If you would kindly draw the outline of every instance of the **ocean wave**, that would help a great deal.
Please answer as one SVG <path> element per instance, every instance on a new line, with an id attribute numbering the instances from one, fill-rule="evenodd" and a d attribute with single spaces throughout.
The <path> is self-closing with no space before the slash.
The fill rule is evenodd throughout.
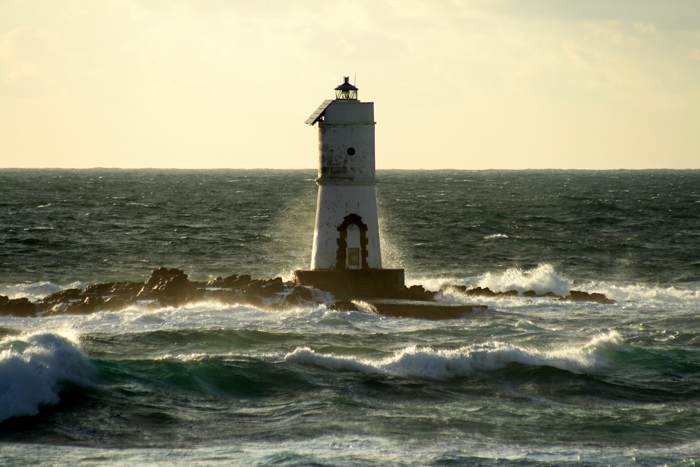
<path id="1" fill-rule="evenodd" d="M 63 383 L 87 385 L 96 370 L 81 351 L 79 346 L 71 336 L 45 332 L 6 337 L 0 341 L 0 422 L 12 417 L 37 415 L 40 406 L 57 404 L 60 399 L 59 394 Z"/>
<path id="2" fill-rule="evenodd" d="M 506 343 L 494 342 L 451 350 L 438 350 L 428 347 L 409 346 L 384 359 L 376 360 L 347 356 L 321 354 L 307 347 L 301 347 L 285 355 L 284 360 L 292 363 L 312 365 L 335 371 L 345 371 L 442 380 L 471 375 L 476 372 L 499 370 L 512 363 L 533 366 L 547 366 L 577 373 L 593 373 L 605 371 L 611 364 L 606 352 L 621 350 L 622 338 L 615 330 L 596 336 L 584 345 L 571 345 L 552 350 L 540 350 L 521 347 Z"/>
<path id="3" fill-rule="evenodd" d="M 503 239 L 505 239 L 509 238 L 509 236 L 505 234 L 499 234 L 501 233 L 497 234 L 493 234 L 488 236 L 483 237 L 484 240 Z"/>
<path id="4" fill-rule="evenodd" d="M 511 290 L 517 290 L 520 294 L 526 291 L 533 290 L 539 294 L 550 292 L 560 295 L 566 295 L 571 291 L 572 285 L 572 281 L 566 278 L 559 276 L 555 271 L 553 266 L 549 264 L 540 264 L 535 269 L 525 270 L 518 268 L 510 268 L 501 273 L 493 273 L 489 272 L 482 276 L 477 284 L 479 287 L 488 288 L 495 292 L 503 292 Z"/>
<path id="5" fill-rule="evenodd" d="M 75 282 L 67 286 L 63 286 L 52 283 L 52 282 L 43 281 L 41 282 L 10 284 L 0 284 L 0 295 L 4 295 L 11 299 L 25 297 L 32 301 L 36 301 L 55 292 L 70 288 L 82 287 L 81 282 Z"/>
<path id="6" fill-rule="evenodd" d="M 684 289 L 672 286 L 668 287 L 658 286 L 650 286 L 641 284 L 627 285 L 620 285 L 603 282 L 592 282 L 581 287 L 582 291 L 603 293 L 608 297 L 618 302 L 647 302 L 665 304 L 680 304 L 690 302 L 696 302 L 700 303 L 700 291 Z"/>

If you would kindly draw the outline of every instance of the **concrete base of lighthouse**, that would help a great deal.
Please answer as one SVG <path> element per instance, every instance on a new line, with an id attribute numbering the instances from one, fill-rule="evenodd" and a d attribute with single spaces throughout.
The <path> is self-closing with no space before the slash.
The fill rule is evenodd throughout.
<path id="1" fill-rule="evenodd" d="M 307 286 L 330 292 L 338 299 L 347 300 L 362 298 L 399 298 L 405 289 L 404 269 L 343 269 L 341 270 L 297 270 L 293 272 L 294 280 L 297 285 Z"/>
<path id="2" fill-rule="evenodd" d="M 298 270 L 293 271 L 294 280 L 297 285 L 306 286 L 330 292 L 339 300 L 361 302 L 370 307 L 374 312 L 392 317 L 426 319 L 431 320 L 454 319 L 460 319 L 476 311 L 486 310 L 486 305 L 463 305 L 440 303 L 426 297 L 420 297 L 421 294 L 405 287 L 403 269 L 376 269 L 354 270 L 312 270 L 308 271 Z"/>

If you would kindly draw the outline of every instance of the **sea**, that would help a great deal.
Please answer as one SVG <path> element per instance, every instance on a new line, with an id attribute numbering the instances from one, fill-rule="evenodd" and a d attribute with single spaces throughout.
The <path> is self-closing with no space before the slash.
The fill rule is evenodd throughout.
<path id="1" fill-rule="evenodd" d="M 227 466 L 231 465 L 322 466 L 699 466 L 700 458 L 700 170 L 595 171 L 378 171 L 377 193 L 384 268 L 405 268 L 406 283 L 437 291 L 440 303 L 486 304 L 488 308 L 454 320 L 433 321 L 380 316 L 364 305 L 356 311 L 332 311 L 327 302 L 277 311 L 250 306 L 202 302 L 179 307 L 132 306 L 120 311 L 27 318 L 0 316 L 0 466 Z M 113 281 L 145 281 L 156 267 L 180 268 L 194 281 L 235 274 L 290 280 L 292 270 L 309 268 L 317 190 L 314 170 L 4 170 L 0 170 L 0 295 L 36 300 L 59 290 Z M 550 297 L 469 297 L 450 285 L 565 295 L 574 290 L 605 294 L 614 304 L 569 302 Z"/>

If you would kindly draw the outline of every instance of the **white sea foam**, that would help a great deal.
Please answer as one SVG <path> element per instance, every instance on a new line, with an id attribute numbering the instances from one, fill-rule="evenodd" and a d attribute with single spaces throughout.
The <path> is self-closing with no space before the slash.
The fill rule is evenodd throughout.
<path id="1" fill-rule="evenodd" d="M 461 376 L 466 376 L 479 371 L 487 371 L 500 369 L 511 363 L 536 366 L 548 366 L 579 373 L 587 373 L 603 371 L 608 367 L 609 361 L 604 352 L 611 348 L 619 351 L 622 338 L 617 332 L 611 331 L 606 334 L 597 335 L 585 344 L 570 345 L 551 350 L 542 350 L 520 347 L 505 343 L 493 342 L 450 350 L 438 350 L 428 347 L 409 346 L 384 359 L 378 360 L 318 353 L 307 347 L 298 348 L 284 357 L 287 362 L 313 365 L 335 371 L 348 371 L 366 373 L 372 373 L 443 380 Z"/>
<path id="2" fill-rule="evenodd" d="M 95 373 L 95 369 L 80 349 L 73 336 L 67 333 L 62 334 L 44 332 L 15 336 L 8 336 L 0 341 L 0 421 L 17 416 L 29 416 L 37 414 L 40 406 L 58 403 L 62 383 L 69 382 L 84 385 L 88 384 L 91 376 Z"/>
<path id="3" fill-rule="evenodd" d="M 501 273 L 493 273 L 489 272 L 481 277 L 477 285 L 481 287 L 486 287 L 495 292 L 503 292 L 511 290 L 516 290 L 520 293 L 531 290 L 533 290 L 539 294 L 550 292 L 560 295 L 567 295 L 570 291 L 572 287 L 572 281 L 556 274 L 553 266 L 549 264 L 541 264 L 535 268 L 528 270 L 524 270 L 517 268 L 510 268 Z"/>
<path id="4" fill-rule="evenodd" d="M 509 238 L 508 235 L 504 234 L 494 234 L 492 235 L 491 235 L 483 237 L 484 240 L 503 239 L 505 239 Z"/>
<path id="5" fill-rule="evenodd" d="M 650 286 L 641 284 L 627 285 L 619 285 L 606 282 L 591 282 L 580 287 L 581 290 L 592 293 L 596 292 L 605 294 L 607 297 L 619 302 L 624 302 L 628 301 L 640 303 L 667 304 L 679 304 L 691 302 L 700 303 L 700 291 L 684 289 L 676 287 Z"/>

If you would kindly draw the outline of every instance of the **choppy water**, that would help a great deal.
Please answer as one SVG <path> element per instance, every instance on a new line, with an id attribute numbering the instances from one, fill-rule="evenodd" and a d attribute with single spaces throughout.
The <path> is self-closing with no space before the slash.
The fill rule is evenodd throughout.
<path id="1" fill-rule="evenodd" d="M 185 307 L 32 318 L 0 317 L 0 465 L 428 465 L 529 466 L 552 465 L 698 465 L 700 457 L 700 171 L 545 171 L 501 172 L 439 171 L 435 172 L 379 172 L 378 196 L 386 266 L 406 268 L 408 281 L 436 289 L 445 283 L 565 294 L 572 289 L 603 293 L 619 302 L 614 305 L 560 302 L 550 299 L 468 299 L 458 294 L 442 293 L 440 301 L 488 304 L 489 310 L 464 319 L 438 322 L 380 317 L 368 311 L 336 312 L 322 306 L 277 312 L 207 303 Z M 198 281 L 239 272 L 267 278 L 309 266 L 316 189 L 313 171 L 240 171 L 4 170 L 0 172 L 0 294 L 35 299 L 62 288 L 116 280 L 143 280 L 157 266 L 180 267 Z"/>

